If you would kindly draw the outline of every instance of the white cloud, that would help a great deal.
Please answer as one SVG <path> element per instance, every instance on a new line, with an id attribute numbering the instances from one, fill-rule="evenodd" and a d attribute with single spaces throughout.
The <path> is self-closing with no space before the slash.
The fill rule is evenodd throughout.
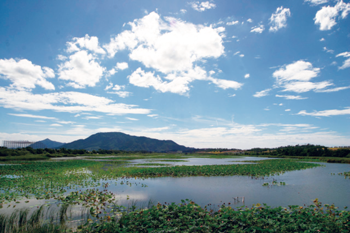
<path id="1" fill-rule="evenodd" d="M 341 67 L 338 68 L 340 69 L 345 69 L 350 67 L 350 58 L 346 59 Z M 335 56 L 338 57 L 340 56 L 345 57 L 350 57 L 350 52 L 345 52 L 341 53 Z"/>
<path id="2" fill-rule="evenodd" d="M 245 78 L 249 78 L 250 76 L 250 74 L 247 74 L 243 77 Z"/>
<path id="3" fill-rule="evenodd" d="M 115 94 L 122 98 L 126 98 L 126 97 L 130 96 L 131 93 L 127 91 L 117 91 L 113 92 L 107 92 L 110 94 Z"/>
<path id="4" fill-rule="evenodd" d="M 181 9 L 180 12 L 184 14 L 188 11 L 185 9 Z"/>
<path id="5" fill-rule="evenodd" d="M 285 99 L 294 100 L 300 100 L 307 99 L 307 97 L 303 97 L 298 95 L 276 95 L 276 97 L 285 98 Z"/>
<path id="6" fill-rule="evenodd" d="M 116 66 L 117 69 L 122 70 L 129 68 L 128 67 L 128 63 L 124 62 L 120 62 L 122 63 L 117 63 Z"/>
<path id="7" fill-rule="evenodd" d="M 106 87 L 105 91 L 106 90 L 112 89 L 114 91 L 110 91 L 106 93 L 113 94 L 115 94 L 122 98 L 126 98 L 126 97 L 130 96 L 131 93 L 127 91 L 121 91 L 125 89 L 125 85 L 119 85 L 115 84 L 113 88 L 113 84 L 111 83 Z"/>
<path id="8" fill-rule="evenodd" d="M 20 91 L 8 89 L 0 86 L 0 106 L 7 108 L 19 110 L 29 110 L 33 111 L 46 110 L 52 110 L 58 112 L 80 113 L 83 112 L 99 112 L 113 115 L 134 114 L 149 114 L 151 110 L 140 108 L 136 105 L 131 105 L 120 103 L 114 103 L 114 101 L 104 97 L 101 97 L 79 92 L 60 92 L 44 94 L 33 94 L 27 91 Z"/>
<path id="9" fill-rule="evenodd" d="M 108 90 L 112 88 L 113 87 L 113 83 L 110 82 L 106 87 L 105 90 Z"/>
<path id="10" fill-rule="evenodd" d="M 309 81 L 319 75 L 320 69 L 318 68 L 314 68 L 310 62 L 306 62 L 302 60 L 298 61 L 288 65 L 285 65 L 281 68 L 273 73 L 273 75 L 276 79 L 276 87 L 281 87 L 285 89 L 282 91 L 290 91 L 294 92 L 299 93 L 307 92 L 312 90 L 316 92 L 333 92 L 343 90 L 348 88 L 346 87 L 342 87 L 327 89 L 326 88 L 334 85 L 331 81 L 313 82 Z"/>
<path id="11" fill-rule="evenodd" d="M 69 121 L 57 121 L 58 123 L 63 124 L 73 124 L 77 122 Z"/>
<path id="12" fill-rule="evenodd" d="M 261 34 L 264 30 L 264 28 L 265 30 L 264 25 L 260 25 L 258 26 L 252 27 L 250 32 L 260 33 Z"/>
<path id="13" fill-rule="evenodd" d="M 336 109 L 320 111 L 316 111 L 309 113 L 304 110 L 301 111 L 297 114 L 300 115 L 306 115 L 318 117 L 323 116 L 329 117 L 328 116 L 346 115 L 350 115 L 350 107 L 347 107 L 347 108 L 340 110 Z"/>
<path id="14" fill-rule="evenodd" d="M 195 80 L 204 80 L 211 81 L 204 70 L 195 64 L 199 62 L 203 63 L 206 58 L 219 58 L 224 52 L 224 48 L 221 33 L 225 30 L 223 27 L 215 28 L 211 26 L 196 25 L 189 23 L 170 17 L 166 17 L 164 22 L 157 13 L 153 12 L 140 19 L 137 19 L 130 23 L 131 30 L 127 30 L 112 38 L 110 43 L 103 46 L 108 52 L 110 57 L 113 57 L 118 51 L 126 49 L 130 50 L 129 59 L 141 62 L 145 67 L 154 69 L 162 74 L 156 75 L 152 72 L 145 72 L 141 67 L 132 73 L 129 77 L 129 81 L 134 85 L 142 87 L 153 87 L 157 90 L 163 92 L 170 92 L 180 94 L 186 94 L 189 90 L 189 83 Z M 163 78 L 170 81 L 164 81 Z"/>
<path id="15" fill-rule="evenodd" d="M 246 22 L 252 23 L 254 21 L 250 18 L 246 20 L 248 21 Z"/>
<path id="16" fill-rule="evenodd" d="M 253 96 L 258 98 L 263 97 L 268 95 L 269 91 L 271 91 L 271 89 L 266 89 L 259 92 L 256 92 Z"/>
<path id="17" fill-rule="evenodd" d="M 292 16 L 289 8 L 283 8 L 283 6 L 277 8 L 275 13 L 271 15 L 270 19 L 270 23 L 271 25 L 269 29 L 269 31 L 275 32 L 282 28 L 287 26 L 286 22 L 288 17 Z"/>
<path id="18" fill-rule="evenodd" d="M 240 22 L 238 21 L 230 21 L 232 22 L 228 22 L 225 24 L 229 26 L 237 24 Z M 233 36 L 232 38 L 234 38 Z"/>
<path id="19" fill-rule="evenodd" d="M 118 85 L 116 84 L 113 88 L 112 90 L 119 91 L 120 90 L 124 90 L 125 88 L 125 86 L 123 85 Z"/>
<path id="20" fill-rule="evenodd" d="M 336 21 L 337 16 L 341 13 L 341 17 L 342 19 L 346 18 L 346 17 L 350 11 L 350 3 L 345 3 L 341 0 L 337 2 L 337 3 L 334 7 L 330 6 L 326 6 L 322 7 L 322 9 L 317 12 L 314 19 L 315 23 L 320 25 L 320 30 L 329 30 L 338 23 Z"/>
<path id="21" fill-rule="evenodd" d="M 96 119 L 100 119 L 103 117 L 101 116 L 87 116 L 82 118 L 87 120 L 94 119 L 92 120 Z"/>
<path id="22" fill-rule="evenodd" d="M 124 117 L 127 119 L 133 121 L 138 121 L 139 119 L 128 117 Z"/>
<path id="23" fill-rule="evenodd" d="M 289 81 L 308 81 L 313 78 L 318 76 L 319 72 L 320 72 L 320 68 L 313 68 L 312 64 L 310 62 L 306 62 L 302 60 L 300 60 L 290 64 L 286 65 L 273 73 L 273 77 L 275 77 L 277 82 L 281 83 Z"/>
<path id="24" fill-rule="evenodd" d="M 210 78 L 210 80 L 220 88 L 225 89 L 231 88 L 234 89 L 238 89 L 242 87 L 244 85 L 235 81 L 230 80 L 226 80 L 220 79 Z"/>
<path id="25" fill-rule="evenodd" d="M 77 38 L 79 37 L 74 37 L 71 42 L 67 42 L 67 50 L 65 50 L 69 53 L 80 51 L 82 49 L 86 49 L 98 54 L 104 54 L 106 53 L 104 49 L 99 46 L 98 38 L 94 36 L 90 37 L 87 33 L 85 36 L 86 37 Z M 80 48 L 77 47 L 79 46 Z"/>
<path id="26" fill-rule="evenodd" d="M 241 57 L 242 57 L 246 56 L 243 54 L 238 55 Z"/>
<path id="27" fill-rule="evenodd" d="M 286 112 L 291 111 L 291 109 L 285 109 Z"/>
<path id="28" fill-rule="evenodd" d="M 92 54 L 89 54 L 84 50 L 77 52 L 70 56 L 69 55 L 69 60 L 64 63 L 60 64 L 58 69 L 59 79 L 71 81 L 67 85 L 71 86 L 75 88 L 84 88 L 87 86 L 94 87 L 101 78 L 103 74 L 106 69 L 99 64 L 96 59 Z"/>
<path id="29" fill-rule="evenodd" d="M 203 2 L 195 1 L 197 2 L 192 2 L 191 5 L 192 8 L 197 11 L 202 12 L 209 9 L 215 8 L 217 6 L 213 3 L 208 2 L 210 1 Z"/>
<path id="30" fill-rule="evenodd" d="M 321 38 L 320 41 L 325 41 L 325 39 L 323 38 Z"/>
<path id="31" fill-rule="evenodd" d="M 63 125 L 59 124 L 58 124 L 54 123 L 56 124 L 50 124 L 50 126 L 55 127 L 61 127 Z"/>
<path id="32" fill-rule="evenodd" d="M 313 5 L 318 5 L 323 4 L 328 2 L 328 0 L 305 0 L 303 1 L 308 2 Z"/>
<path id="33" fill-rule="evenodd" d="M 57 59 L 63 61 L 67 59 L 67 57 L 63 55 L 59 55 L 58 54 Z"/>
<path id="34" fill-rule="evenodd" d="M 46 80 L 46 78 L 51 78 L 55 77 L 54 71 L 50 68 L 46 67 L 42 67 L 34 64 L 30 61 L 26 59 L 17 60 L 10 58 L 12 59 L 0 59 L 0 78 L 9 80 L 13 83 L 9 87 L 20 90 L 29 90 L 35 88 L 36 86 L 40 86 L 47 90 L 53 90 L 55 89 L 54 85 Z"/>
<path id="35" fill-rule="evenodd" d="M 143 87 L 153 87 L 157 90 L 164 93 L 165 92 L 170 92 L 180 94 L 184 94 L 189 91 L 189 87 L 188 86 L 190 82 L 189 78 L 184 77 L 175 79 L 170 82 L 162 81 L 162 80 L 158 75 L 156 76 L 155 77 L 154 72 L 147 72 L 143 71 L 140 67 L 137 70 L 133 72 L 129 77 L 128 75 L 129 81 L 130 83 L 136 86 Z"/>
<path id="36" fill-rule="evenodd" d="M 7 115 L 10 115 L 20 117 L 26 117 L 31 118 L 42 119 L 57 120 L 57 118 L 53 117 L 42 116 L 38 115 L 26 114 L 18 114 L 10 113 Z"/>
<path id="37" fill-rule="evenodd" d="M 240 53 L 240 51 L 238 51 L 233 54 L 234 56 Z"/>
<path id="38" fill-rule="evenodd" d="M 328 49 L 326 48 L 328 47 L 323 47 L 323 50 L 329 53 L 334 53 L 334 50 Z"/>
<path id="39" fill-rule="evenodd" d="M 282 91 L 290 91 L 294 92 L 299 93 L 307 92 L 312 90 L 317 91 L 319 91 L 325 88 L 334 85 L 328 81 L 318 82 L 317 83 L 311 82 L 305 82 L 301 81 L 299 82 L 294 82 L 286 83 L 284 86 L 285 89 Z"/>
<path id="40" fill-rule="evenodd" d="M 128 68 L 128 63 L 124 62 L 120 63 L 117 63 L 116 66 L 111 69 L 112 70 L 107 71 L 106 77 L 109 77 L 113 75 L 119 71 L 117 70 L 123 70 Z"/>
<path id="41" fill-rule="evenodd" d="M 342 87 L 327 89 L 321 90 L 317 90 L 314 92 L 336 92 L 342 90 L 349 89 L 350 87 L 350 86 L 344 86 L 346 87 Z"/>

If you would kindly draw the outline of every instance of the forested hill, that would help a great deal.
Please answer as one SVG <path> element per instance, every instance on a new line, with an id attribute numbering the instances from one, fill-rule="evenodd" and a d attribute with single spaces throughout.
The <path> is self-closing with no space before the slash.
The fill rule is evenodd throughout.
<path id="1" fill-rule="evenodd" d="M 42 148 L 40 149 L 49 148 L 56 148 L 62 146 L 64 143 L 53 141 L 49 139 L 44 139 L 46 140 L 39 141 L 32 144 L 29 146 L 32 147 L 34 149 L 38 149 Z"/>
<path id="2" fill-rule="evenodd" d="M 182 151 L 189 151 L 194 149 L 179 145 L 171 140 L 161 140 L 144 137 L 133 136 L 118 132 L 109 132 L 107 133 L 99 133 L 92 135 L 86 139 L 82 139 L 65 144 L 61 146 L 67 149 L 76 149 L 97 150 L 101 149 L 106 150 L 112 150 L 135 151 L 161 152 Z"/>

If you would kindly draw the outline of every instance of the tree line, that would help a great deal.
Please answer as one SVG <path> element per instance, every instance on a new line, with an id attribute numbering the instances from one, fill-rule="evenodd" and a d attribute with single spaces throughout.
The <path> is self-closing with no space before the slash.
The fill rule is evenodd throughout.
<path id="1" fill-rule="evenodd" d="M 266 148 L 254 148 L 248 151 L 252 153 L 259 155 L 283 156 L 298 156 L 321 157 L 350 157 L 350 149 L 344 148 L 331 149 L 324 146 L 307 144 L 308 145 L 302 145 L 290 146 L 280 147 L 272 149 Z"/>

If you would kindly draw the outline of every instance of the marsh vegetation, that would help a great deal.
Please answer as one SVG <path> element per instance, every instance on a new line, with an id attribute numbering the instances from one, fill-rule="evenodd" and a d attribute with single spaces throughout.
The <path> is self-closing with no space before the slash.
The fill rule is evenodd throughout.
<path id="1" fill-rule="evenodd" d="M 341 230 L 348 229 L 349 213 L 343 206 L 348 204 L 348 199 L 337 203 L 342 205 L 338 211 L 334 205 L 322 207 L 304 206 L 303 204 L 312 205 L 312 199 L 320 196 L 328 202 L 334 198 L 333 193 L 328 193 L 329 199 L 321 193 L 308 199 L 300 195 L 302 204 L 284 193 L 294 190 L 305 192 L 304 187 L 297 189 L 297 183 L 303 183 L 304 181 L 289 177 L 320 172 L 340 182 L 340 176 L 331 176 L 331 172 L 323 170 L 325 165 L 307 162 L 300 162 L 294 159 L 262 159 L 250 157 L 229 157 L 225 155 L 145 154 L 111 156 L 109 157 L 94 156 L 87 159 L 32 161 L 18 161 L 4 162 L 0 169 L 0 219 L 2 232 L 24 232 L 29 231 L 58 232 L 73 228 L 74 231 L 99 232 L 105 229 L 109 232 L 126 232 L 133 231 L 146 232 L 151 229 L 155 231 L 177 231 L 220 232 L 231 229 L 237 232 L 272 229 L 288 232 L 294 230 L 318 230 L 320 226 L 324 229 Z M 338 192 L 341 196 L 336 198 L 337 202 L 349 194 L 349 190 L 339 188 Z M 344 164 L 334 172 L 348 175 L 344 170 L 348 165 Z M 246 196 L 246 202 L 233 200 L 237 196 Z M 194 165 L 199 158 L 205 164 L 212 165 Z M 257 204 L 270 201 L 273 207 Z M 181 202 L 185 197 L 195 201 L 188 200 Z M 151 205 L 150 200 L 156 203 L 164 203 Z M 186 163 L 192 166 L 176 165 Z M 233 164 L 239 160 L 242 164 Z M 306 196 L 315 195 L 308 192 Z M 150 165 L 156 167 L 142 167 Z M 345 185 L 340 183 L 336 187 Z M 294 200 L 289 204 L 287 200 Z"/>

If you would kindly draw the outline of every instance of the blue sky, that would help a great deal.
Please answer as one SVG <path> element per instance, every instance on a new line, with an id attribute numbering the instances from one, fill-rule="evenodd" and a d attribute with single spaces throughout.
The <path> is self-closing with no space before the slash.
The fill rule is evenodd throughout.
<path id="1" fill-rule="evenodd" d="M 337 0 L 286 0 L 156 1 L 135 0 L 131 1 L 3 1 L 0 5 L 0 115 L 1 119 L 0 140 L 24 140 L 35 141 L 47 138 L 62 142 L 68 142 L 86 137 L 97 132 L 121 132 L 160 139 L 169 139 L 186 146 L 201 148 L 232 148 L 273 147 L 309 143 L 330 146 L 341 146 L 350 145 L 350 2 Z"/>

